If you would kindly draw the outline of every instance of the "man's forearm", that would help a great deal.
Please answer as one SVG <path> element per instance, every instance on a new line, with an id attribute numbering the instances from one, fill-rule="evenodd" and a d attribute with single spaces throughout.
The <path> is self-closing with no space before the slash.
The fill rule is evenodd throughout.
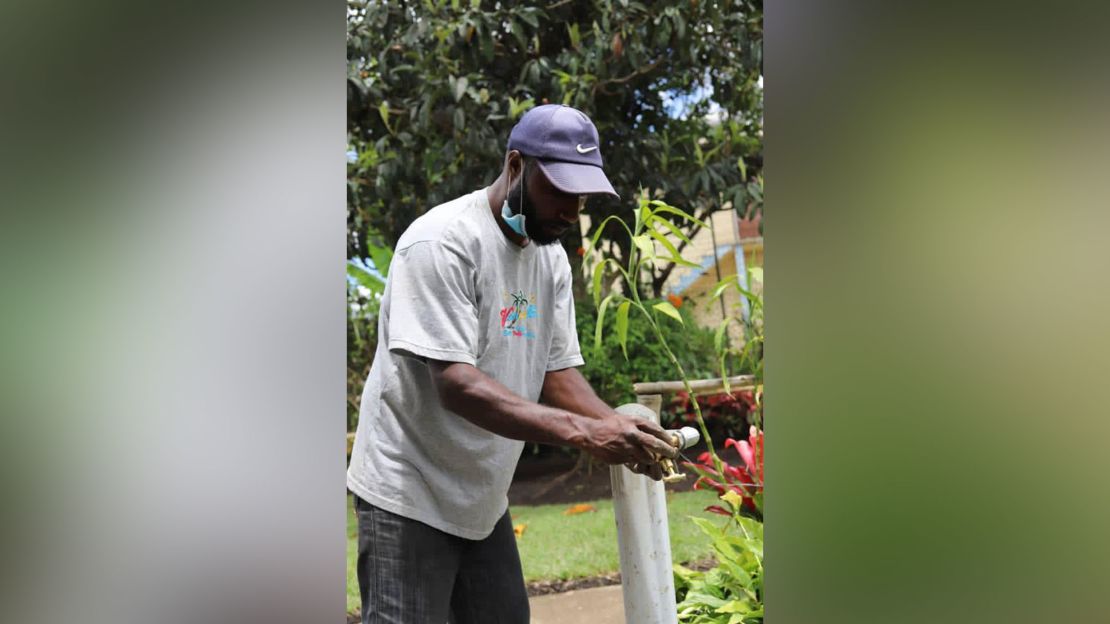
<path id="1" fill-rule="evenodd" d="M 561 406 L 545 406 L 519 397 L 506 387 L 473 366 L 466 364 L 438 362 L 430 362 L 438 395 L 443 406 L 478 426 L 508 438 L 554 445 L 570 445 L 582 448 L 587 435 L 576 422 L 583 417 Z"/>
<path id="2" fill-rule="evenodd" d="M 508 438 L 557 445 L 570 445 L 585 450 L 606 463 L 655 462 L 659 455 L 673 458 L 678 454 L 659 424 L 641 418 L 619 414 L 600 401 L 576 370 L 566 376 L 549 373 L 543 391 L 551 394 L 552 406 L 542 405 L 519 397 L 503 385 L 470 364 L 433 361 L 428 363 L 440 402 L 444 407 L 482 428 Z"/>
<path id="3" fill-rule="evenodd" d="M 546 373 L 541 396 L 542 400 L 549 405 L 593 418 L 604 418 L 610 416 L 614 410 L 597 396 L 593 389 L 581 373 L 575 367 Z"/>

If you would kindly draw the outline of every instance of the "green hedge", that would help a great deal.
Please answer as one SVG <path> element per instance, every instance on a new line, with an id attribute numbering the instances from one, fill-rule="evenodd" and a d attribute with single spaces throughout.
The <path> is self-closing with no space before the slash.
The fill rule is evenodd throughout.
<path id="1" fill-rule="evenodd" d="M 621 351 L 614 327 L 614 315 L 611 308 L 608 314 L 601 349 L 595 352 L 594 345 L 596 310 L 591 301 L 576 304 L 577 327 L 585 365 L 581 371 L 602 399 L 613 406 L 636 401 L 632 386 L 636 382 L 677 380 L 679 375 L 654 336 L 647 320 L 633 309 L 629 316 L 627 362 Z M 698 326 L 691 317 L 687 307 L 679 307 L 686 326 L 660 314 L 659 322 L 664 336 L 690 379 L 716 377 L 713 331 Z"/>

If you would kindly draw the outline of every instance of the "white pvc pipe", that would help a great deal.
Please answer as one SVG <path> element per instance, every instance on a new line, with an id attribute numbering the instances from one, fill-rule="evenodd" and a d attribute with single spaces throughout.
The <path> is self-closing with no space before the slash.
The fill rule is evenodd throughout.
<path id="1" fill-rule="evenodd" d="M 677 624 L 677 613 L 664 485 L 645 476 L 633 473 L 624 466 L 611 466 L 610 471 L 618 538 L 625 618 L 626 624 Z M 661 396 L 640 397 L 644 403 L 653 403 L 652 407 L 634 403 L 620 406 L 617 411 L 623 414 L 633 415 L 659 422 L 658 410 Z"/>

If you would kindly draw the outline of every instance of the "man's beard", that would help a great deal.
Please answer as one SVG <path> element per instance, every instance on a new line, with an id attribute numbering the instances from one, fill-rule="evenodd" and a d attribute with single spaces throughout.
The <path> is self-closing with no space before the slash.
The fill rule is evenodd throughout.
<path id="1" fill-rule="evenodd" d="M 510 209 L 515 214 L 523 214 L 525 218 L 525 227 L 528 237 L 538 245 L 550 245 L 559 242 L 560 236 L 552 234 L 545 229 L 543 223 L 537 216 L 534 204 L 531 200 L 527 191 L 527 184 L 526 179 L 530 176 L 528 167 L 524 167 L 524 173 L 510 190 L 507 197 Z"/>

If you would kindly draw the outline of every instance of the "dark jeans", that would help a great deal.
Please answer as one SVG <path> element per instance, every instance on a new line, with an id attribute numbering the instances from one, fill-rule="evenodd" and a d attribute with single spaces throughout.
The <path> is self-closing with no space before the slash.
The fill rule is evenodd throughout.
<path id="1" fill-rule="evenodd" d="M 358 521 L 358 553 L 357 570 L 362 606 L 362 623 L 368 624 L 528 624 L 530 613 L 518 551 L 508 510 L 497 523 L 491 535 L 481 541 L 472 541 L 447 534 L 422 523 L 380 509 L 355 496 L 354 503 Z"/>

